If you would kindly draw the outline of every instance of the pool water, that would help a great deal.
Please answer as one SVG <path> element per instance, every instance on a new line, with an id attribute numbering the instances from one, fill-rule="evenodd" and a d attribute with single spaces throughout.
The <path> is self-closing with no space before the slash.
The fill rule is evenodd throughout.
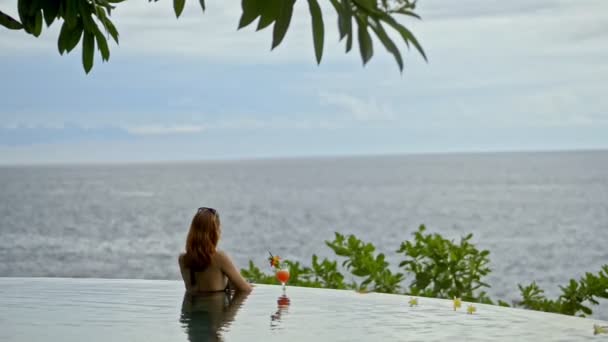
<path id="1" fill-rule="evenodd" d="M 411 307 L 408 303 L 411 297 L 372 293 L 362 294 L 351 291 L 312 289 L 287 286 L 285 294 L 279 286 L 256 285 L 254 291 L 248 296 L 229 296 L 223 293 L 197 297 L 185 296 L 182 283 L 174 281 L 42 278 L 0 278 L 0 341 L 85 341 L 90 342 L 105 341 L 280 341 L 285 342 L 308 341 L 462 341 L 559 341 L 608 340 L 608 335 L 593 335 L 593 324 L 608 326 L 608 322 L 532 311 L 477 304 L 475 314 L 467 314 L 467 302 L 457 311 L 453 310 L 452 301 L 418 297 L 418 305 Z"/>

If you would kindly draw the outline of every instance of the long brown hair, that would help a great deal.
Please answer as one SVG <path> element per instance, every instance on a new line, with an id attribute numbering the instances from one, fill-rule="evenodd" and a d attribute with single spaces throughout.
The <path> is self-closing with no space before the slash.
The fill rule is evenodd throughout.
<path id="1" fill-rule="evenodd" d="M 194 216 L 186 240 L 186 248 L 185 263 L 189 268 L 203 270 L 209 266 L 212 257 L 216 251 L 216 247 L 220 236 L 220 223 L 219 216 L 214 209 L 204 208 L 200 208 Z"/>

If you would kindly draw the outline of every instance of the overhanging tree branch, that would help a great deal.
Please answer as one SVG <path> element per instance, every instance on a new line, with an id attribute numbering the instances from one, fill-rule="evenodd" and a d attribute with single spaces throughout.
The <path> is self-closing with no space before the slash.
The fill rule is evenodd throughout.
<path id="1" fill-rule="evenodd" d="M 124 0 L 18 0 L 19 21 L 0 11 L 0 25 L 12 30 L 22 30 L 37 37 L 41 34 L 44 22 L 48 28 L 58 19 L 63 20 L 58 40 L 58 49 L 60 54 L 71 52 L 80 42 L 82 46 L 82 63 L 86 73 L 90 72 L 94 63 L 95 47 L 99 50 L 103 62 L 108 61 L 110 57 L 110 51 L 107 39 L 111 38 L 118 45 L 119 33 L 110 18 L 112 10 Z M 394 58 L 401 72 L 404 67 L 403 58 L 399 47 L 390 37 L 384 27 L 390 28 L 397 32 L 407 48 L 412 44 L 425 60 L 427 60 L 424 50 L 413 34 L 395 18 L 400 15 L 420 19 L 415 12 L 416 0 L 322 0 L 330 2 L 337 15 L 340 40 L 346 39 L 346 53 L 351 50 L 355 30 L 362 60 L 364 65 L 373 57 L 373 42 L 369 29 Z M 280 45 L 289 29 L 296 0 L 241 0 L 242 13 L 238 25 L 238 29 L 248 26 L 257 20 L 257 31 L 273 25 L 272 50 Z M 310 12 L 314 50 L 317 63 L 321 62 L 324 48 L 325 24 L 319 0 L 307 0 Z M 182 14 L 187 0 L 173 0 L 173 8 L 177 19 Z M 205 0 L 198 0 L 202 10 L 206 9 Z"/>

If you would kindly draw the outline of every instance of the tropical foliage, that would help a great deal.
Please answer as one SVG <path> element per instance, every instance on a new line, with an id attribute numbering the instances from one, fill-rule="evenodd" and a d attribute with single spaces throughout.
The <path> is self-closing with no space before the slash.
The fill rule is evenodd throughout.
<path id="1" fill-rule="evenodd" d="M 565 286 L 560 286 L 561 294 L 555 299 L 549 299 L 544 295 L 544 291 L 534 282 L 527 286 L 518 285 L 522 296 L 522 300 L 519 304 L 519 306 L 529 309 L 549 312 L 553 312 L 571 315 L 578 315 L 583 316 L 592 314 L 592 310 L 588 305 L 599 305 L 598 299 L 603 298 L 608 298 L 608 265 L 604 265 L 597 275 L 588 272 L 578 280 L 570 279 L 569 283 Z"/>
<path id="2" fill-rule="evenodd" d="M 427 233 L 425 226 L 420 226 L 411 240 L 402 241 L 397 252 L 405 258 L 399 265 L 399 273 L 390 265 L 383 253 L 378 253 L 373 244 L 362 241 L 353 235 L 345 236 L 336 232 L 333 241 L 326 241 L 326 245 L 343 261 L 339 265 L 337 260 L 321 259 L 313 254 L 310 267 L 294 261 L 282 260 L 283 264 L 288 266 L 291 276 L 288 284 L 296 286 L 355 290 L 359 292 L 380 292 L 450 299 L 457 298 L 470 302 L 496 304 L 484 291 L 491 286 L 482 280 L 491 272 L 489 256 L 490 252 L 486 250 L 479 250 L 471 241 L 473 234 L 462 237 L 458 243 L 447 239 L 440 235 Z M 598 305 L 600 298 L 608 299 L 608 265 L 604 265 L 598 274 L 588 273 L 578 281 L 572 279 L 567 286 L 560 286 L 562 293 L 557 299 L 548 299 L 536 283 L 526 286 L 519 285 L 522 299 L 513 303 L 513 306 L 536 310 L 572 315 L 586 316 L 593 313 L 589 305 Z M 248 268 L 241 271 L 244 277 L 255 283 L 264 284 L 279 284 L 274 275 L 263 272 L 250 260 Z M 499 300 L 496 305 L 511 306 L 507 303 Z"/>
<path id="3" fill-rule="evenodd" d="M 82 64 L 87 73 L 93 68 L 95 51 L 97 47 L 103 62 L 110 59 L 110 50 L 108 42 L 110 38 L 118 45 L 119 33 L 111 19 L 111 14 L 118 4 L 127 0 L 17 0 L 17 7 L 19 18 L 15 19 L 0 10 L 0 25 L 13 30 L 22 30 L 37 37 L 41 34 L 44 24 L 49 27 L 57 20 L 63 20 L 58 39 L 58 49 L 60 54 L 71 52 L 81 41 L 82 49 Z M 404 65 L 401 49 L 390 37 L 387 29 L 394 30 L 399 37 L 409 49 L 410 44 L 427 60 L 423 49 L 410 30 L 397 21 L 397 16 L 403 16 L 421 19 L 415 12 L 416 0 L 328 0 L 337 14 L 340 39 L 345 39 L 346 53 L 351 50 L 356 35 L 363 64 L 367 63 L 372 57 L 374 53 L 373 43 L 370 31 L 394 58 L 401 71 Z M 289 28 L 296 0 L 241 0 L 242 13 L 238 25 L 239 29 L 250 25 L 257 20 L 256 31 L 272 26 L 272 49 L 281 44 Z M 307 0 L 312 28 L 312 36 L 317 63 L 321 62 L 323 54 L 326 25 L 324 21 L 323 12 L 318 0 Z M 186 0 L 173 0 L 174 13 L 178 19 L 185 9 Z M 205 0 L 199 0 L 202 11 L 206 10 Z"/>

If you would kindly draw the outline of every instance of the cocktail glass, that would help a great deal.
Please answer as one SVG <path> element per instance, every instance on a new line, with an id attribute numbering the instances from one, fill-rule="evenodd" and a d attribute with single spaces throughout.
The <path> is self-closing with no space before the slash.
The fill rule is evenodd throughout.
<path id="1" fill-rule="evenodd" d="M 279 269 L 276 273 L 276 277 L 281 283 L 285 292 L 285 285 L 289 279 L 290 277 L 289 269 L 285 268 L 281 268 L 283 269 Z"/>

